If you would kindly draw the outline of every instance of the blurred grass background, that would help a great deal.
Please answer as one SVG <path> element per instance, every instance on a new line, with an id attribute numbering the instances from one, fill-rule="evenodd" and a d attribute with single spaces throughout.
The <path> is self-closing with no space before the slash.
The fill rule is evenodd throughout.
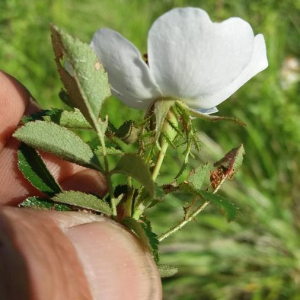
<path id="1" fill-rule="evenodd" d="M 269 68 L 253 79 L 219 107 L 220 114 L 238 117 L 247 123 L 248 127 L 242 128 L 226 122 L 216 124 L 197 121 L 202 147 L 199 159 L 203 161 L 219 159 L 228 151 L 243 142 L 247 153 L 242 170 L 235 180 L 225 185 L 222 192 L 240 208 L 242 214 L 236 222 L 228 224 L 218 211 L 210 207 L 177 235 L 161 244 L 162 262 L 179 266 L 179 273 L 174 277 L 163 281 L 165 300 L 215 299 L 262 300 L 285 299 L 300 300 L 300 182 L 299 177 L 300 153 L 299 55 L 300 15 L 300 0 L 234 0 L 197 0 L 46 0 L 42 1 L 0 0 L 0 68 L 13 75 L 25 85 L 44 108 L 61 106 L 57 95 L 61 86 L 56 71 L 49 36 L 49 25 L 52 21 L 84 41 L 89 42 L 94 32 L 100 27 L 109 27 L 121 32 L 145 54 L 147 33 L 152 23 L 158 16 L 174 7 L 183 6 L 194 6 L 204 8 L 214 21 L 220 21 L 232 16 L 238 16 L 248 21 L 256 33 L 264 33 L 268 50 Z M 183 200 L 172 198 L 150 213 L 154 220 L 154 228 L 157 233 L 163 232 L 181 218 Z M 117 126 L 129 116 L 142 116 L 142 112 L 128 109 L 112 97 L 106 104 L 105 109 L 110 112 L 111 121 Z M 176 158 L 169 158 L 167 173 L 176 169 L 179 164 Z"/>

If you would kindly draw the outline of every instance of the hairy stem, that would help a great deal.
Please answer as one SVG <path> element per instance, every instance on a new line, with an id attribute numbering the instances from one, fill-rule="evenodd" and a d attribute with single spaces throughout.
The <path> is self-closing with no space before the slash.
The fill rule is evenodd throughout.
<path id="1" fill-rule="evenodd" d="M 167 141 L 162 137 L 161 142 L 161 146 L 160 144 L 161 150 L 159 152 L 155 166 L 153 171 L 152 176 L 154 182 L 159 174 L 160 169 L 166 153 L 168 146 L 169 145 Z"/>
<path id="2" fill-rule="evenodd" d="M 171 122 L 175 128 L 178 124 L 176 117 L 173 112 L 172 108 L 171 107 L 167 114 L 165 119 L 159 141 L 160 141 L 160 149 L 156 163 L 153 171 L 152 176 L 153 181 L 155 181 L 158 175 L 167 150 L 169 145 L 169 144 L 165 137 L 164 138 L 164 134 L 166 134 L 171 142 L 175 139 L 177 133 L 174 129 L 170 124 L 169 122 Z"/>
<path id="3" fill-rule="evenodd" d="M 159 242 L 163 241 L 163 240 L 176 232 L 186 225 L 188 223 L 194 219 L 210 202 L 208 201 L 206 201 L 198 207 L 189 217 L 185 219 L 180 223 L 163 234 L 158 237 Z"/>
<path id="4" fill-rule="evenodd" d="M 170 236 L 182 228 L 195 218 L 200 212 L 204 210 L 204 209 L 210 202 L 211 201 L 206 201 L 198 207 L 191 215 L 186 218 L 181 222 L 177 225 L 173 227 L 169 230 L 158 237 L 159 242 Z M 214 189 L 213 194 L 215 194 L 220 188 L 223 183 L 224 183 L 228 176 L 225 176 L 221 181 L 218 186 Z"/>
<path id="5" fill-rule="evenodd" d="M 104 136 L 101 131 L 97 123 L 96 129 L 98 137 L 100 141 L 104 158 L 105 170 L 104 174 L 106 179 L 107 187 L 108 185 L 108 190 L 110 197 L 111 201 L 111 205 L 113 216 L 117 216 L 116 202 L 115 201 L 114 195 L 109 168 L 105 143 Z"/>

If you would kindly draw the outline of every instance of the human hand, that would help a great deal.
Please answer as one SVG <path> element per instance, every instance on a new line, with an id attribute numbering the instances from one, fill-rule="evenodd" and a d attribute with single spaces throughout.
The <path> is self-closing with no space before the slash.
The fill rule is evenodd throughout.
<path id="1" fill-rule="evenodd" d="M 30 113 L 38 109 L 27 90 L 13 78 L 0 71 L 0 207 L 0 299 L 18 300 L 23 299 L 51 300 L 56 299 L 70 299 L 74 300 L 105 299 L 139 300 L 146 299 L 156 300 L 162 298 L 161 284 L 158 272 L 154 262 L 150 254 L 131 233 L 116 223 L 106 218 L 88 214 L 69 212 L 41 211 L 30 210 L 13 207 L 30 195 L 39 195 L 38 191 L 29 184 L 18 170 L 16 154 L 19 142 L 11 137 L 24 113 Z M 43 158 L 51 172 L 65 190 L 75 188 L 80 191 L 93 193 L 102 196 L 106 193 L 105 180 L 96 172 L 61 160 L 51 155 L 42 153 Z"/>

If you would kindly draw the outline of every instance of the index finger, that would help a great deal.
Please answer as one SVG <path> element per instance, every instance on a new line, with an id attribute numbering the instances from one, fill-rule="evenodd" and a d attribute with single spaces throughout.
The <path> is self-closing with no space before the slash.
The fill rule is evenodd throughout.
<path id="1" fill-rule="evenodd" d="M 30 94 L 24 86 L 19 83 L 16 79 L 0 70 L 0 153 L 3 148 L 10 138 L 12 134 L 18 125 L 20 120 L 24 113 L 29 102 L 31 97 Z"/>
<path id="2" fill-rule="evenodd" d="M 19 142 L 11 136 L 17 127 L 24 113 L 31 113 L 38 109 L 38 105 L 33 102 L 29 92 L 17 80 L 1 71 L 0 73 L 0 204 L 9 204 L 14 205 L 19 203 L 27 197 L 35 195 L 36 196 L 41 195 L 22 175 L 17 166 L 17 150 L 19 146 Z M 106 186 L 104 178 L 98 172 L 91 170 L 87 170 L 81 166 L 70 163 L 46 153 L 40 153 L 45 163 L 52 174 L 65 190 L 71 190 L 73 189 L 88 193 L 92 193 L 102 197 L 106 192 Z"/>

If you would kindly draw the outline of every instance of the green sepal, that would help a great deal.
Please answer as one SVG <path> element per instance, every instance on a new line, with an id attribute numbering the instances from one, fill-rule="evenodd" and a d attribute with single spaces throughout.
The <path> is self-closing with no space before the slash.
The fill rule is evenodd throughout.
<path id="1" fill-rule="evenodd" d="M 199 141 L 195 133 L 195 130 L 193 126 L 191 117 L 189 109 L 182 101 L 176 101 L 176 105 L 174 107 L 174 113 L 176 114 L 180 121 L 182 125 L 183 130 L 185 134 L 185 140 L 186 148 L 183 154 L 184 158 L 183 163 L 178 173 L 175 177 L 175 179 L 179 178 L 186 169 L 188 165 L 190 156 L 193 156 L 191 151 L 193 146 L 194 146 L 198 151 L 200 147 L 199 145 Z"/>
<path id="2" fill-rule="evenodd" d="M 194 117 L 203 119 L 207 121 L 215 122 L 222 121 L 228 121 L 233 122 L 241 126 L 247 126 L 246 123 L 238 119 L 239 118 L 221 116 L 204 114 L 198 111 L 191 109 L 189 109 L 190 113 L 191 116 Z"/>
<path id="3" fill-rule="evenodd" d="M 175 101 L 173 100 L 164 99 L 162 100 L 156 101 L 154 104 L 154 112 L 156 121 L 155 136 L 155 142 L 157 142 L 161 135 L 161 133 L 165 124 L 166 119 L 171 108 L 174 105 Z M 171 140 L 173 139 L 171 138 L 170 138 Z"/>

